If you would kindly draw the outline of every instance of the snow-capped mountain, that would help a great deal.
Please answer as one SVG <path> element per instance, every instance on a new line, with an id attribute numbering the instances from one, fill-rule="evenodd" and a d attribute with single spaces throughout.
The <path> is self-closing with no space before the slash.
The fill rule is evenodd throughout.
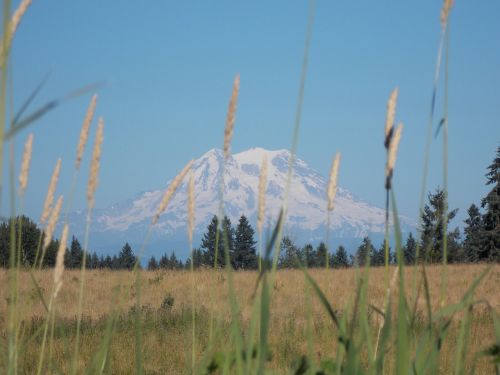
<path id="1" fill-rule="evenodd" d="M 268 160 L 268 174 L 266 196 L 266 228 L 270 227 L 276 220 L 282 205 L 285 190 L 290 152 L 286 150 L 271 151 L 260 148 L 253 148 L 233 155 L 224 168 L 223 192 L 224 212 L 235 225 L 241 214 L 248 217 L 252 224 L 256 223 L 260 169 L 265 154 Z M 129 200 L 94 211 L 91 229 L 91 247 L 103 252 L 116 252 L 125 241 L 138 245 L 142 242 L 166 188 L 141 193 Z M 285 223 L 285 231 L 299 243 L 311 242 L 316 243 L 325 239 L 327 218 L 326 195 L 327 179 L 308 166 L 303 160 L 296 159 L 289 197 L 288 214 Z M 385 211 L 354 197 L 348 190 L 338 187 L 334 208 L 330 222 L 330 237 L 334 243 L 352 244 L 368 234 L 377 240 L 383 239 Z M 220 186 L 222 176 L 223 154 L 220 149 L 212 149 L 193 162 L 193 168 L 195 187 L 195 247 L 213 215 L 220 212 Z M 187 252 L 187 178 L 180 186 L 165 212 L 152 230 L 151 241 L 148 246 L 148 254 L 175 250 L 178 255 L 185 256 Z M 84 231 L 85 213 L 77 212 L 70 216 L 76 235 Z M 403 230 L 413 228 L 410 219 L 400 217 Z"/>

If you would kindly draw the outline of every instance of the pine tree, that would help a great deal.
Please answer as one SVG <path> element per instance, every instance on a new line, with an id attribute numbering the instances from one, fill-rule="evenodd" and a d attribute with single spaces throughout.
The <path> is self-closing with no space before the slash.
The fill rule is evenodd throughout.
<path id="1" fill-rule="evenodd" d="M 165 269 L 169 269 L 170 267 L 170 260 L 167 254 L 168 253 L 164 253 L 160 258 L 159 263 L 159 268 Z"/>
<path id="2" fill-rule="evenodd" d="M 409 265 L 414 264 L 415 260 L 416 254 L 417 243 L 412 233 L 410 233 L 406 241 L 405 245 L 403 249 L 403 253 L 405 264 Z"/>
<path id="3" fill-rule="evenodd" d="M 69 252 L 68 254 L 67 265 L 68 268 L 81 268 L 83 257 L 83 250 L 77 238 L 73 236 L 72 239 Z"/>
<path id="4" fill-rule="evenodd" d="M 203 236 L 202 240 L 201 249 L 203 249 L 204 257 L 204 264 L 210 267 L 214 267 L 215 263 L 215 252 L 216 240 L 218 224 L 218 218 L 214 215 L 211 221 L 207 227 L 207 229 Z M 224 254 L 218 251 L 217 258 L 217 266 L 221 264 L 221 257 Z M 222 247 L 220 246 L 221 238 L 219 238 L 219 251 Z"/>
<path id="5" fill-rule="evenodd" d="M 486 197 L 482 201 L 482 207 L 485 208 L 486 212 L 483 216 L 484 229 L 483 234 L 483 244 L 479 256 L 479 260 L 483 260 L 500 262 L 500 147 L 498 147 L 496 156 L 492 163 L 487 167 L 488 171 L 486 175 L 487 179 L 486 185 L 494 185 L 492 189 Z"/>
<path id="6" fill-rule="evenodd" d="M 123 247 L 120 252 L 117 261 L 117 268 L 132 270 L 136 262 L 136 258 L 133 253 L 132 249 L 128 243 L 128 241 Z"/>
<path id="7" fill-rule="evenodd" d="M 153 271 L 158 269 L 158 263 L 155 257 L 153 256 L 152 256 L 149 261 L 148 264 L 147 269 Z"/>
<path id="8" fill-rule="evenodd" d="M 385 251 L 386 241 L 384 240 L 381 245 L 379 249 L 374 251 L 373 256 L 371 260 L 371 265 L 374 266 L 384 266 L 385 264 Z M 388 250 L 389 256 L 388 263 L 391 263 L 390 255 L 391 251 L 390 246 Z"/>
<path id="9" fill-rule="evenodd" d="M 220 264 L 224 266 L 226 265 L 226 256 L 229 255 L 229 259 L 230 263 L 234 257 L 235 246 L 235 231 L 231 224 L 230 220 L 226 215 L 221 222 L 221 227 L 219 235 L 219 244 Z M 225 253 L 227 249 L 227 254 Z"/>
<path id="10" fill-rule="evenodd" d="M 372 259 L 375 251 L 375 249 L 369 237 L 364 237 L 362 243 L 358 248 L 354 259 L 357 265 L 362 266 L 363 266 Z"/>
<path id="11" fill-rule="evenodd" d="M 311 244 L 307 244 L 302 248 L 300 257 L 302 262 L 305 267 L 312 268 L 317 267 L 317 255 L 312 245 Z"/>
<path id="12" fill-rule="evenodd" d="M 96 252 L 93 252 L 91 256 L 88 257 L 90 257 L 90 261 L 87 263 L 88 267 L 92 269 L 96 269 L 99 268 L 99 260 L 98 256 Z"/>
<path id="13" fill-rule="evenodd" d="M 292 241 L 290 237 L 284 236 L 281 242 L 280 247 L 280 253 L 279 264 L 281 268 L 294 268 L 298 267 L 298 254 L 299 250 Z"/>
<path id="14" fill-rule="evenodd" d="M 349 258 L 345 249 L 342 245 L 340 245 L 335 253 L 333 257 L 333 266 L 336 268 L 345 268 L 350 266 Z"/>
<path id="15" fill-rule="evenodd" d="M 327 253 L 328 250 L 326 244 L 322 241 L 317 247 L 315 254 L 316 256 L 315 266 L 321 268 L 326 267 L 326 263 Z"/>
<path id="16" fill-rule="evenodd" d="M 484 227 L 483 218 L 478 207 L 474 204 L 472 204 L 467 211 L 468 217 L 464 222 L 466 225 L 464 229 L 465 238 L 463 244 L 466 261 L 471 262 L 475 262 L 479 261 L 481 255 L 483 242 L 484 231 Z"/>
<path id="17" fill-rule="evenodd" d="M 421 229 L 422 237 L 422 242 L 421 246 L 423 259 L 431 263 L 441 261 L 443 256 L 444 224 L 444 212 L 446 205 L 446 193 L 438 188 L 434 194 L 429 193 L 428 197 L 429 203 L 425 205 L 422 215 L 422 225 Z M 447 216 L 447 228 L 449 223 L 456 215 L 458 209 L 449 210 Z"/>
<path id="18" fill-rule="evenodd" d="M 258 265 L 258 261 L 255 244 L 254 237 L 255 232 L 244 215 L 242 215 L 237 226 L 234 239 L 234 255 L 232 259 L 232 264 L 235 269 L 256 269 Z"/>
<path id="19" fill-rule="evenodd" d="M 173 270 L 176 269 L 180 268 L 180 266 L 179 261 L 178 261 L 174 251 L 171 254 L 169 261 L 169 268 Z"/>

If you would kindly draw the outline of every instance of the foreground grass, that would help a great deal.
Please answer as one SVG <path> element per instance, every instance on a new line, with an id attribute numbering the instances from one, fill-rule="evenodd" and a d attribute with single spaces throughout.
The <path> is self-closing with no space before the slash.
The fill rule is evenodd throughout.
<path id="1" fill-rule="evenodd" d="M 191 274 L 186 271 L 142 271 L 141 314 L 143 321 L 145 374 L 184 373 L 189 368 L 191 348 Z M 306 281 L 301 270 L 284 270 L 278 272 L 274 285 L 271 306 L 269 340 L 271 354 L 268 367 L 282 373 L 299 366 L 301 356 L 312 350 L 317 361 L 335 356 L 337 348 L 334 327 L 317 298 L 312 298 L 306 303 Z M 135 373 L 134 309 L 135 299 L 134 274 L 129 272 L 97 270 L 88 272 L 81 335 L 81 353 L 79 370 L 87 369 L 92 358 L 102 342 L 110 314 L 117 315 L 111 347 L 107 373 Z M 212 308 L 217 321 L 216 335 L 211 347 L 222 349 L 231 344 L 230 325 L 231 315 L 226 275 L 223 271 L 199 270 L 195 272 L 196 288 L 196 334 L 198 358 L 207 350 L 209 343 L 209 315 Z M 80 272 L 67 270 L 64 275 L 64 285 L 57 304 L 53 343 L 48 367 L 55 372 L 68 373 L 76 326 L 78 288 Z M 43 306 L 27 272 L 20 275 L 19 292 L 20 303 L 18 314 L 23 323 L 21 332 L 26 337 L 34 337 L 20 353 L 20 373 L 34 373 L 41 339 L 35 335 L 45 315 Z M 356 291 L 356 269 L 330 270 L 311 270 L 312 275 L 338 313 L 342 316 Z M 448 267 L 448 282 L 444 305 L 451 305 L 460 301 L 470 284 L 484 269 L 485 265 L 457 265 Z M 474 306 L 469 347 L 479 352 L 494 343 L 492 316 L 483 304 Z M 257 277 L 257 272 L 234 272 L 234 282 L 240 309 L 240 320 L 245 333 L 252 313 L 252 297 Z M 475 292 L 475 300 L 487 300 L 496 311 L 500 312 L 500 265 L 495 265 Z M 441 350 L 441 373 L 452 373 L 461 314 L 456 314 Z M 369 305 L 382 310 L 385 296 L 384 268 L 372 268 L 369 272 L 367 295 Z M 429 266 L 427 270 L 432 311 L 436 311 L 441 305 L 439 292 L 443 266 Z M 3 338 L 6 333 L 5 319 L 7 310 L 7 288 L 0 289 L 0 334 Z M 47 298 L 50 292 L 52 270 L 43 271 L 34 274 Z M 422 322 L 415 324 L 413 334 L 417 335 L 424 322 L 426 303 L 423 294 L 417 303 L 418 316 L 422 316 Z M 495 373 L 490 359 L 480 359 L 475 373 Z M 375 339 L 381 317 L 371 308 L 368 320 Z M 7 285 L 7 273 L 4 269 L 0 274 L 0 285 Z M 385 369 L 389 373 L 395 373 L 394 364 L 389 361 Z M 312 316 L 312 335 L 308 334 L 308 316 Z M 405 271 L 409 280 L 415 270 L 409 266 Z M 0 371 L 4 372 L 4 357 L 0 357 Z M 307 342 L 312 336 L 312 348 Z M 116 299 L 118 289 L 122 298 Z M 405 294 L 411 295 L 410 286 Z M 472 358 L 473 352 L 466 354 Z"/>

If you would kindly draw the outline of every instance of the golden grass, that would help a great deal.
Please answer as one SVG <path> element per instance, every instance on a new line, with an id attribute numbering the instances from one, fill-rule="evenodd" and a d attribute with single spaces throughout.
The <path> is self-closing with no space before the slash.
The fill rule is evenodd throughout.
<path id="1" fill-rule="evenodd" d="M 332 356 L 335 348 L 334 329 L 318 300 L 312 299 L 311 307 L 307 307 L 304 292 L 306 284 L 302 270 L 282 270 L 277 272 L 271 304 L 271 326 L 269 338 L 273 355 L 271 367 L 279 369 L 288 368 L 297 356 L 306 352 L 307 338 L 306 331 L 308 308 L 312 311 L 314 349 L 317 357 Z M 86 298 L 83 304 L 84 321 L 95 321 L 107 316 L 114 306 L 114 292 L 118 287 L 126 291 L 127 298 L 118 308 L 125 314 L 135 305 L 135 279 L 133 273 L 126 271 L 93 270 L 87 273 Z M 164 326 L 165 332 L 148 331 L 146 326 L 144 337 L 146 367 L 155 373 L 170 371 L 183 372 L 188 366 L 191 350 L 190 323 L 185 325 Z M 229 323 L 231 316 L 227 280 L 225 271 L 199 270 L 194 273 L 197 312 L 203 316 L 197 318 L 197 347 L 200 355 L 208 340 L 208 324 L 202 318 L 212 307 L 219 324 Z M 182 316 L 182 312 L 191 306 L 191 274 L 187 271 L 142 271 L 141 304 L 157 310 L 167 294 L 175 298 L 172 313 Z M 356 269 L 329 270 L 318 269 L 310 271 L 335 308 L 341 313 L 354 297 L 356 283 Z M 453 286 L 446 291 L 445 300 L 446 305 L 458 302 L 476 277 L 484 270 L 485 265 L 450 265 L 448 269 L 448 285 Z M 74 319 L 77 314 L 79 271 L 66 270 L 63 275 L 63 287 L 58 296 L 57 322 Z M 118 330 L 112 343 L 113 369 L 117 373 L 129 373 L 134 367 L 134 342 L 133 331 Z M 19 274 L 19 319 L 28 321 L 45 315 L 43 306 L 39 300 L 27 272 Z M 255 271 L 238 271 L 233 273 L 242 324 L 247 325 L 251 315 L 251 299 L 257 276 Z M 491 318 L 483 305 L 477 305 L 471 335 L 471 348 L 483 349 L 494 341 Z M 500 265 L 495 265 L 475 293 L 476 300 L 487 300 L 500 312 Z M 369 275 L 368 298 L 370 304 L 383 309 L 387 291 L 384 282 L 384 268 L 372 268 Z M 441 280 L 442 266 L 436 265 L 427 268 L 433 310 L 438 310 L 440 301 L 439 288 Z M 84 330 L 82 332 L 82 354 L 80 366 L 84 365 L 99 343 L 102 332 Z M 52 282 L 52 270 L 35 271 L 35 278 L 43 289 L 45 297 L 49 298 Z M 452 361 L 455 355 L 454 340 L 447 338 L 443 348 L 444 361 Z M 60 351 L 60 362 L 64 363 L 64 347 L 73 337 L 55 339 L 55 352 Z M 4 287 L 0 291 L 0 316 L 6 316 L 8 291 Z M 425 300 L 422 293 L 417 305 L 419 312 L 425 316 Z M 0 285 L 7 285 L 8 275 L 5 270 L 0 270 Z M 370 319 L 374 326 L 374 336 L 381 321 L 375 313 Z M 478 373 L 491 370 L 488 363 L 484 361 L 479 363 Z M 452 338 L 457 336 L 459 319 L 455 319 L 454 327 L 449 334 Z M 405 270 L 408 279 L 413 271 L 411 267 Z M 398 296 L 397 286 L 392 292 L 393 296 Z M 0 331 L 4 329 L 4 322 L 0 320 Z"/>
<path id="2" fill-rule="evenodd" d="M 61 159 L 59 158 L 56 163 L 49 185 L 44 203 L 44 206 L 40 220 L 40 224 L 44 224 L 48 217 L 51 211 L 55 192 L 60 172 L 61 164 Z"/>
<path id="3" fill-rule="evenodd" d="M 87 189 L 87 197 L 88 207 L 91 208 L 94 206 L 95 200 L 95 192 L 97 187 L 99 170 L 100 166 L 101 150 L 102 144 L 104 137 L 103 133 L 104 131 L 104 121 L 101 117 L 98 124 L 92 156 L 89 178 Z"/>

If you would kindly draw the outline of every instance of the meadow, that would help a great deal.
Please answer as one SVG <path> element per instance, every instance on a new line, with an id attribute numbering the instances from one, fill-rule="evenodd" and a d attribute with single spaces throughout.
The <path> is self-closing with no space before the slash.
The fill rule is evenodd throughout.
<path id="1" fill-rule="evenodd" d="M 191 276 L 190 271 L 141 271 L 143 328 L 144 342 L 143 350 L 145 374 L 183 373 L 190 367 L 192 343 Z M 308 285 L 301 270 L 279 270 L 276 275 L 270 309 L 269 349 L 271 355 L 267 366 L 278 373 L 288 373 L 300 366 L 300 358 L 308 354 L 308 316 L 312 317 L 312 341 L 314 359 L 319 362 L 335 355 L 338 344 L 335 338 L 335 328 L 319 300 L 310 296 L 305 292 Z M 118 313 L 119 318 L 110 344 L 109 373 L 124 374 L 135 372 L 135 342 L 134 338 L 135 276 L 131 271 L 99 271 L 87 272 L 86 287 L 88 291 L 84 301 L 79 371 L 84 372 L 106 334 L 106 325 L 110 314 Z M 216 318 L 215 347 L 224 348 L 230 340 L 231 315 L 226 275 L 225 271 L 201 270 L 195 272 L 197 358 L 201 358 L 209 346 L 209 311 L 213 311 Z M 70 366 L 69 350 L 74 342 L 78 299 L 79 271 L 67 271 L 64 275 L 64 289 L 60 291 L 49 367 L 56 373 L 68 373 Z M 355 294 L 359 270 L 352 269 L 314 269 L 309 271 L 338 313 L 344 312 Z M 21 272 L 19 281 L 20 315 L 26 336 L 33 334 L 44 321 L 45 311 L 27 272 Z M 457 304 L 472 282 L 487 265 L 448 265 L 449 287 L 445 294 L 444 305 Z M 234 271 L 234 284 L 240 309 L 240 320 L 243 331 L 247 331 L 252 313 L 252 298 L 258 273 L 254 271 Z M 495 342 L 492 317 L 485 305 L 478 304 L 474 307 L 470 333 L 470 348 L 488 348 Z M 461 314 L 455 314 L 441 352 L 440 373 L 445 374 L 453 373 L 457 338 L 460 333 Z M 475 300 L 496 301 L 495 310 L 500 312 L 500 265 L 495 265 L 475 291 Z M 367 294 L 369 305 L 382 310 L 385 299 L 384 268 L 371 268 L 369 275 Z M 40 336 L 28 342 L 19 364 L 19 373 L 35 373 L 41 340 Z M 434 311 L 439 309 L 442 265 L 427 267 L 431 304 Z M 34 274 L 48 301 L 53 275 L 51 270 L 42 270 Z M 426 301 L 421 293 L 416 309 L 420 322 L 414 326 L 412 334 L 418 335 L 426 316 Z M 476 365 L 477 374 L 495 373 L 491 359 L 482 358 Z M 369 322 L 374 338 L 382 318 L 372 308 L 369 312 Z M 7 292 L 3 287 L 0 291 L 0 316 L 5 317 L 7 308 Z M 389 360 L 383 373 L 397 373 L 394 369 L 395 361 Z M 7 271 L 1 271 L 0 284 L 7 285 Z M 6 335 L 5 318 L 0 323 L 1 337 Z M 408 267 L 405 272 L 408 279 L 412 277 L 415 267 Z M 467 354 L 467 370 L 471 367 L 473 351 Z M 118 288 L 124 292 L 124 297 L 115 303 Z M 217 285 L 211 287 L 214 279 Z M 399 293 L 395 287 L 394 296 Z M 390 345 L 389 352 L 395 349 Z"/>
<path id="2" fill-rule="evenodd" d="M 0 271 L 0 372 L 8 374 L 226 374 L 415 374 L 500 374 L 499 264 L 448 265 L 447 229 L 448 85 L 448 17 L 454 1 L 445 0 L 441 13 L 441 32 L 427 132 L 420 204 L 421 214 L 423 209 L 439 79 L 442 59 L 445 73 L 443 118 L 439 123 L 443 140 L 443 205 L 432 231 L 432 240 L 417 241 L 416 261 L 405 264 L 396 198 L 392 182 L 403 125 L 396 122 L 397 87 L 388 99 L 385 129 L 381 127 L 387 158 L 385 171 L 386 213 L 385 267 L 370 267 L 369 257 L 349 269 L 326 268 L 278 270 L 279 251 L 287 212 L 300 126 L 315 3 L 311 1 L 287 177 L 281 212 L 265 241 L 262 226 L 265 219 L 266 163 L 264 159 L 260 172 L 258 213 L 259 271 L 234 271 L 231 266 L 219 268 L 222 258 L 227 265 L 231 264 L 227 231 L 216 230 L 213 269 L 193 269 L 178 271 L 144 271 L 140 265 L 140 256 L 145 253 L 151 233 L 181 183 L 189 178 L 188 199 L 188 238 L 192 249 L 194 218 L 194 179 L 189 162 L 167 187 L 146 231 L 139 256 L 130 271 L 87 270 L 86 265 L 90 226 L 98 181 L 105 122 L 99 118 L 92 150 L 87 188 L 87 215 L 81 270 L 70 270 L 65 263 L 70 228 L 64 213 L 69 212 L 97 101 L 97 94 L 92 97 L 83 124 L 77 148 L 73 184 L 63 207 L 63 195 L 55 196 L 61 165 L 58 159 L 50 181 L 40 223 L 44 230 L 30 242 L 36 250 L 31 259 L 26 256 L 20 220 L 15 209 L 17 200 L 21 208 L 28 181 L 33 135 L 27 137 L 18 179 L 12 151 L 0 165 L 9 170 L 8 189 L 12 211 L 2 221 L 11 223 L 6 268 Z M 16 113 L 10 107 L 9 52 L 15 32 L 32 0 L 23 0 L 12 13 L 9 1 L 4 1 L 3 39 L 0 51 L 0 147 L 65 100 L 93 91 L 96 87 L 86 87 L 28 113 L 28 108 L 44 82 L 39 85 Z M 236 74 L 228 108 L 223 141 L 224 163 L 231 157 L 231 141 L 234 130 L 240 79 Z M 327 229 L 334 211 L 340 160 L 338 152 L 333 159 L 327 193 Z M 426 264 L 426 256 L 431 250 L 439 253 L 440 264 Z M 220 218 L 224 212 L 223 176 L 220 191 Z M 396 262 L 389 260 L 389 242 L 394 244 Z M 44 267 L 44 256 L 52 255 L 50 268 Z M 498 234 L 498 226 L 486 232 L 492 236 Z M 56 242 L 56 228 L 62 231 Z M 2 147 L 0 156 L 7 156 Z"/>

